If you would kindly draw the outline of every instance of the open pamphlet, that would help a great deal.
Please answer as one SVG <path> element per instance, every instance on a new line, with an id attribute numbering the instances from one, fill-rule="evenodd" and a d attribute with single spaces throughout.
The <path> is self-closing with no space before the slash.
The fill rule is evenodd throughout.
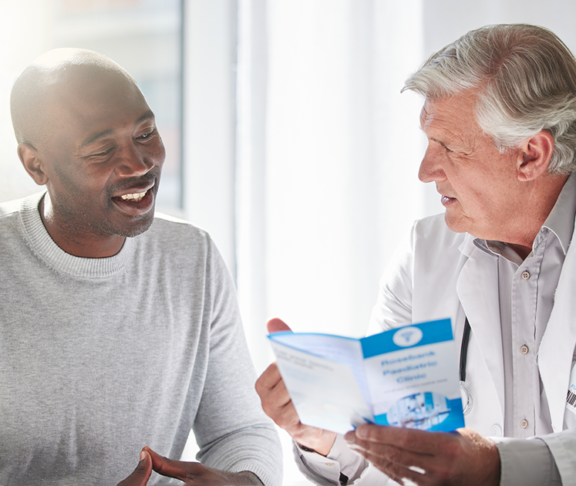
<path id="1" fill-rule="evenodd" d="M 326 334 L 281 332 L 268 335 L 277 360 L 277 365 L 302 423 L 344 434 L 364 422 L 437 431 L 451 431 L 465 426 L 459 382 L 456 351 L 450 318 L 401 327 L 359 339 Z"/>

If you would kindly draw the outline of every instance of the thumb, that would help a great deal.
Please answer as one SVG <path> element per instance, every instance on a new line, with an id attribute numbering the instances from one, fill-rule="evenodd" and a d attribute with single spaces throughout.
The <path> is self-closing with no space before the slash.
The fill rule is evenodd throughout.
<path id="1" fill-rule="evenodd" d="M 138 464 L 133 472 L 124 480 L 116 486 L 144 486 L 147 484 L 152 472 L 152 461 L 150 455 L 147 451 L 142 451 L 140 454 L 140 459 Z"/>
<path id="2" fill-rule="evenodd" d="M 285 322 L 278 318 L 271 318 L 267 323 L 267 329 L 268 333 L 272 334 L 273 333 L 287 331 L 291 331 L 291 329 Z"/>

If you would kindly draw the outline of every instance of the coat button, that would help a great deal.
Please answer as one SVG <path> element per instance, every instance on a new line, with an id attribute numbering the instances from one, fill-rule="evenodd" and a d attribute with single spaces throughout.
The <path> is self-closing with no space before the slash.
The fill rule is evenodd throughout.
<path id="1" fill-rule="evenodd" d="M 502 435 L 502 429 L 500 425 L 496 424 L 493 424 L 490 430 L 490 436 L 497 437 L 501 437 Z"/>
<path id="2" fill-rule="evenodd" d="M 528 346 L 524 345 L 520 348 L 521 353 L 525 355 L 528 354 L 529 350 Z"/>
<path id="3" fill-rule="evenodd" d="M 529 424 L 527 420 L 525 419 L 523 419 L 520 423 L 521 427 L 524 429 L 526 429 L 527 428 Z"/>
<path id="4" fill-rule="evenodd" d="M 527 280 L 530 278 L 530 273 L 527 271 L 523 271 L 521 275 L 522 279 Z"/>

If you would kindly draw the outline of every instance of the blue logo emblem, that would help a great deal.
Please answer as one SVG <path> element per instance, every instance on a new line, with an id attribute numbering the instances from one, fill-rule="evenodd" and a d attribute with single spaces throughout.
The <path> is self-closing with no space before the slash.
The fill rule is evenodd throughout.
<path id="1" fill-rule="evenodd" d="M 396 332 L 393 337 L 393 342 L 398 346 L 403 347 L 407 347 L 412 346 L 416 344 L 422 340 L 423 334 L 419 328 L 415 327 L 403 327 Z"/>

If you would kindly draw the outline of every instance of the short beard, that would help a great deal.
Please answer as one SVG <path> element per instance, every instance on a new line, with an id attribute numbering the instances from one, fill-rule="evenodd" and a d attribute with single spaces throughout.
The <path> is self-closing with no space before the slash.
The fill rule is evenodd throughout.
<path id="1" fill-rule="evenodd" d="M 107 219 L 95 222 L 91 221 L 87 213 L 75 211 L 76 208 L 69 204 L 60 204 L 59 200 L 51 200 L 54 210 L 62 217 L 60 221 L 66 228 L 68 234 L 72 240 L 83 235 L 105 236 L 112 235 L 123 237 L 135 237 L 147 231 L 153 223 L 155 206 L 147 214 L 140 216 L 134 226 L 121 226 L 111 225 Z M 160 180 L 160 170 L 153 170 L 140 177 L 127 179 L 107 189 L 108 209 L 113 209 L 112 195 L 133 187 L 154 184 L 148 191 L 153 191 L 153 196 L 156 198 Z M 65 180 L 68 187 L 73 187 L 73 183 L 61 169 L 58 163 L 54 163 L 54 168 L 62 180 Z M 72 190 L 70 194 L 72 199 L 79 199 L 83 196 L 78 192 Z"/>

